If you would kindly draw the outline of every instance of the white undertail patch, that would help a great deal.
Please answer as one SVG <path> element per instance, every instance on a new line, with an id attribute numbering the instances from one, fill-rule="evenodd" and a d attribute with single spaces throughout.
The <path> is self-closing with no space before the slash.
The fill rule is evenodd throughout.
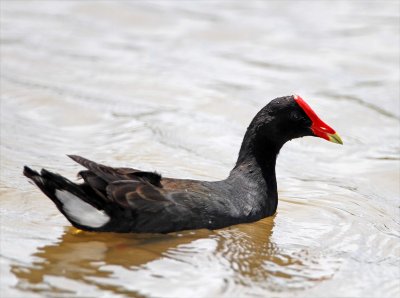
<path id="1" fill-rule="evenodd" d="M 82 200 L 78 197 L 65 190 L 56 190 L 55 195 L 63 204 L 62 208 L 67 215 L 75 222 L 81 225 L 96 228 L 100 227 L 106 224 L 110 219 L 110 218 L 103 210 L 99 210 L 91 205 Z"/>

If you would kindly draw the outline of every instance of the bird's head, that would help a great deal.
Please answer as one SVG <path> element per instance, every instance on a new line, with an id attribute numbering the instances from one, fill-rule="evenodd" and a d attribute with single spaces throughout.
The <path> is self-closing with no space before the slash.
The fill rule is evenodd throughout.
<path id="1" fill-rule="evenodd" d="M 258 130 L 261 134 L 270 138 L 272 137 L 274 142 L 278 144 L 282 144 L 289 140 L 305 136 L 316 136 L 337 144 L 343 144 L 341 139 L 334 129 L 321 120 L 308 104 L 298 95 L 293 95 L 274 99 L 260 111 L 258 119 Z"/>
<path id="2" fill-rule="evenodd" d="M 320 119 L 317 115 L 307 103 L 298 95 L 294 95 L 293 98 L 297 104 L 306 115 L 311 122 L 311 126 L 309 126 L 313 136 L 319 137 L 334 143 L 343 144 L 343 143 L 340 137 L 333 128 L 332 128 Z"/>

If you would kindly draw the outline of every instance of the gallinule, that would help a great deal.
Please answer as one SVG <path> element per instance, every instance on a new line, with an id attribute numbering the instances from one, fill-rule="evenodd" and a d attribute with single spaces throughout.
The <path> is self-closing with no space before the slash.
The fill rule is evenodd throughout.
<path id="1" fill-rule="evenodd" d="M 203 181 L 165 178 L 156 173 L 129 168 L 114 168 L 99 164 L 79 156 L 73 155 L 68 156 L 87 169 L 77 174 L 85 181 L 80 184 L 76 184 L 57 174 L 42 169 L 40 174 L 25 165 L 23 174 L 32 180 L 55 204 L 61 213 L 78 229 L 90 231 L 113 232 L 152 232 L 161 233 L 200 228 L 215 229 L 246 222 L 252 222 L 274 214 L 277 208 L 278 198 L 275 168 L 277 156 L 282 146 L 289 140 L 305 136 L 316 136 L 341 145 L 342 141 L 334 130 L 322 121 L 301 97 L 294 95 L 274 99 L 257 113 L 246 131 L 236 164 L 226 179 L 219 181 Z"/>

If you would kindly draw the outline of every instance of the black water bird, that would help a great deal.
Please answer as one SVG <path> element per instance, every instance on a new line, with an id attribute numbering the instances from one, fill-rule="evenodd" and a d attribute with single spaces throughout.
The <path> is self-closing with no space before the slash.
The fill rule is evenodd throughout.
<path id="1" fill-rule="evenodd" d="M 150 232 L 161 233 L 200 228 L 215 229 L 246 222 L 253 222 L 272 215 L 276 212 L 278 200 L 275 166 L 278 153 L 284 144 L 291 139 L 307 136 L 317 136 L 335 143 L 343 144 L 341 140 L 334 130 L 322 121 L 301 97 L 294 95 L 274 99 L 257 113 L 246 131 L 236 164 L 226 179 L 219 181 L 203 181 L 165 178 L 156 173 L 129 168 L 114 168 L 99 164 L 79 156 L 73 155 L 68 156 L 87 169 L 77 173 L 85 181 L 78 185 L 61 176 L 43 169 L 39 173 L 25 166 L 23 174 L 32 180 L 55 204 L 59 210 L 76 228 L 89 231 L 110 232 Z"/>

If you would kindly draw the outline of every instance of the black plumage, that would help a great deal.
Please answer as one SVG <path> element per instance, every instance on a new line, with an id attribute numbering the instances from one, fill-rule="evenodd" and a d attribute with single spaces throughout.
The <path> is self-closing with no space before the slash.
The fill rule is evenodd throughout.
<path id="1" fill-rule="evenodd" d="M 280 149 L 288 141 L 295 138 L 314 135 L 312 128 L 313 122 L 293 95 L 274 99 L 258 113 L 249 126 L 244 137 L 236 164 L 225 180 L 212 182 L 183 179 L 162 178 L 158 173 L 141 171 L 129 168 L 114 168 L 102 165 L 76 155 L 68 156 L 87 169 L 78 173 L 84 182 L 80 184 L 76 184 L 57 174 L 52 173 L 43 169 L 40 174 L 27 167 L 24 168 L 24 175 L 29 178 L 52 200 L 58 208 L 75 227 L 85 230 L 94 231 L 133 232 L 167 232 L 200 228 L 215 229 L 239 223 L 255 221 L 274 214 L 277 208 L 278 198 L 275 170 L 276 159 Z M 96 223 L 91 225 L 91 215 Z M 80 205 L 83 211 L 80 215 Z M 96 220 L 97 215 L 101 220 Z"/>

